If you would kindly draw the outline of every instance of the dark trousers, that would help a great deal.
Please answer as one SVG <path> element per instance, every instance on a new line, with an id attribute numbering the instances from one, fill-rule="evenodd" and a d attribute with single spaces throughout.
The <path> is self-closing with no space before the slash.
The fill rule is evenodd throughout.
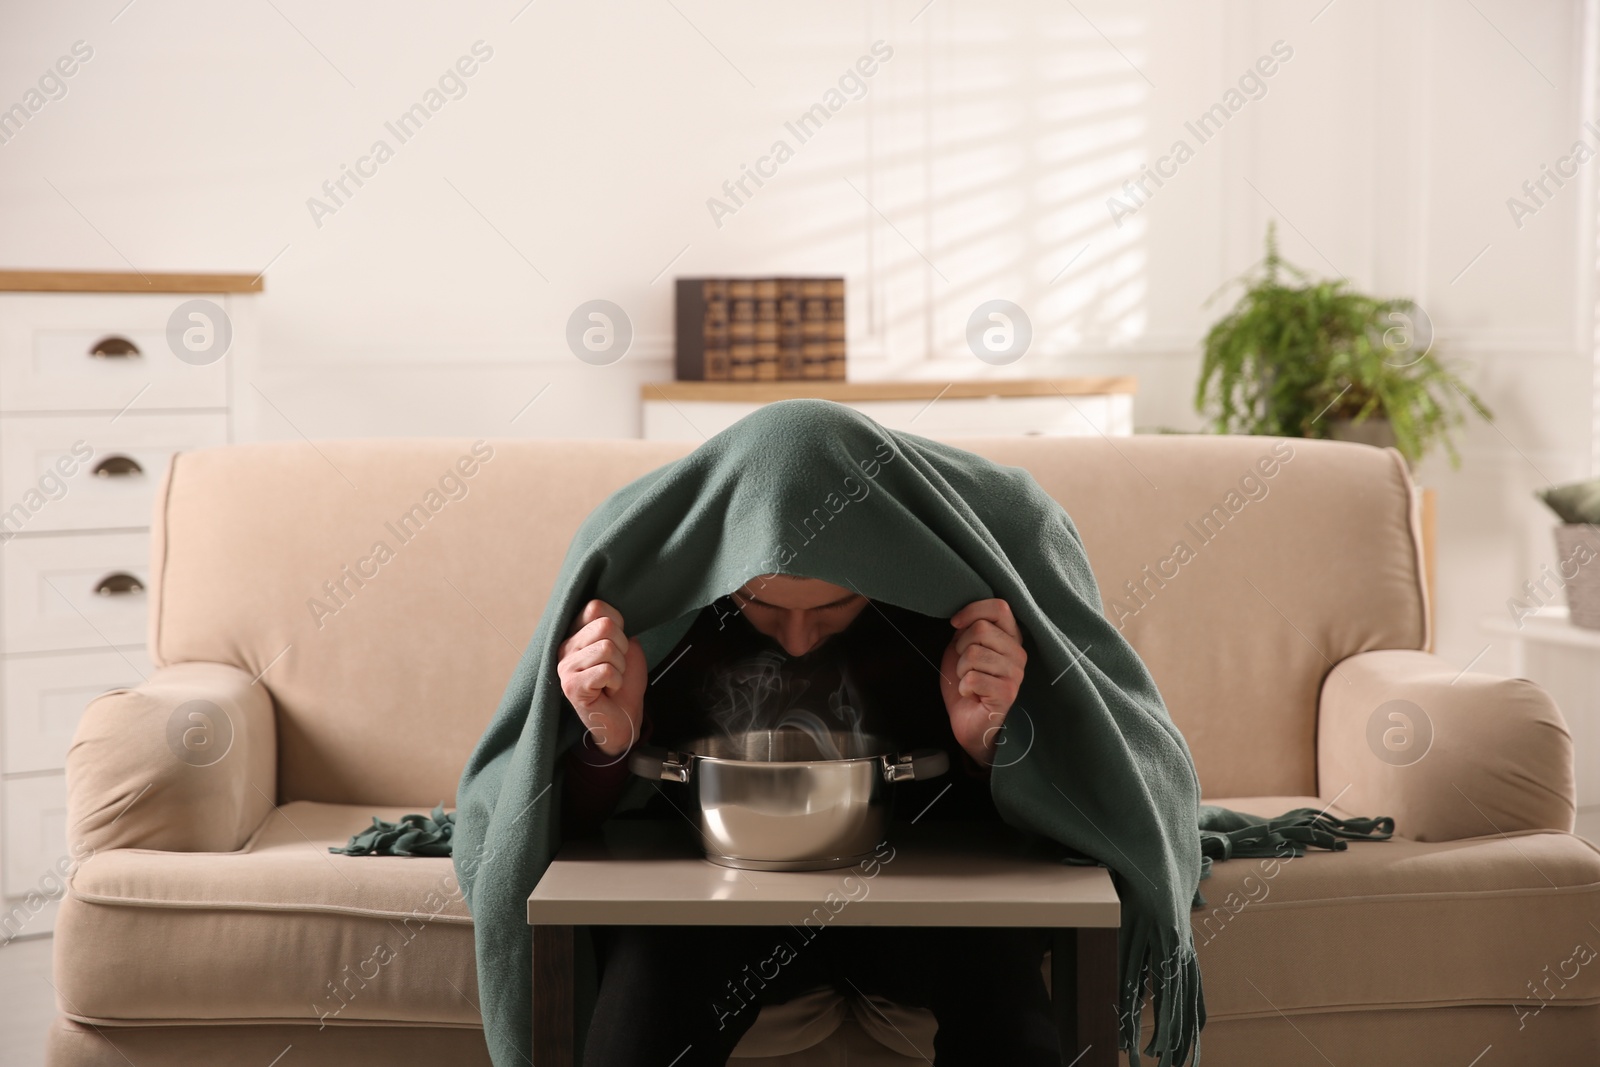
<path id="1" fill-rule="evenodd" d="M 933 1047 L 919 1050 L 939 1067 L 1004 1064 L 1010 1067 L 1061 1067 L 1060 1043 L 1042 974 L 1043 954 L 1050 941 L 1046 931 L 1027 928 L 982 928 L 593 926 L 599 969 L 599 994 L 587 1039 L 584 1067 L 722 1067 L 764 1004 L 780 1003 L 826 983 L 846 994 L 879 994 L 898 1004 L 931 1008 L 938 1025 Z"/>

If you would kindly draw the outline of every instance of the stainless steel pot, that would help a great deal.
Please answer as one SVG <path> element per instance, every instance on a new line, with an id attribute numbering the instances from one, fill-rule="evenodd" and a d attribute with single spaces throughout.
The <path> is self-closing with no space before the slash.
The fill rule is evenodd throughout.
<path id="1" fill-rule="evenodd" d="M 630 752 L 629 769 L 645 778 L 687 783 L 698 810 L 698 825 L 707 859 L 724 866 L 758 870 L 812 870 L 851 866 L 871 856 L 884 837 L 892 812 L 892 783 L 938 777 L 948 771 L 949 757 L 940 749 L 921 749 L 897 755 L 885 738 L 834 731 L 818 735 L 791 727 L 696 739 L 673 750 L 641 745 Z"/>

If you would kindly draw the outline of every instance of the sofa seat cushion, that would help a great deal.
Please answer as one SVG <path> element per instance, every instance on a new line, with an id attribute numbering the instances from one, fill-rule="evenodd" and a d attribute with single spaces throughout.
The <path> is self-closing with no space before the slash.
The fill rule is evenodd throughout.
<path id="1" fill-rule="evenodd" d="M 390 820 L 431 805 L 394 809 L 298 802 L 275 809 L 238 852 L 176 853 L 121 848 L 91 856 L 79 866 L 58 922 L 55 967 L 63 1012 L 89 1021 L 272 1020 L 322 1024 L 402 1021 L 424 1025 L 479 1026 L 472 924 L 449 858 L 344 856 L 326 851 L 368 826 L 374 814 Z"/>
<path id="2" fill-rule="evenodd" d="M 1284 861 L 1238 858 L 1217 864 L 1199 887 L 1209 906 L 1190 912 L 1210 1021 L 1268 1019 L 1278 1023 L 1293 1014 L 1492 1005 L 1505 1011 L 1512 1030 L 1545 1007 L 1600 1004 L 1600 850 L 1574 835 L 1551 832 L 1519 832 L 1452 842 L 1421 843 L 1399 837 L 1385 842 L 1354 841 L 1342 852 L 1313 851 Z M 913 1060 L 930 1055 L 935 1026 L 931 1011 L 874 997 L 849 999 L 853 1019 L 879 1043 Z M 1327 801 L 1302 796 L 1205 799 L 1209 803 L 1268 818 L 1303 806 L 1323 810 Z M 1354 814 L 1332 806 L 1330 813 L 1344 818 Z M 1152 1016 L 1145 1011 L 1146 1041 Z"/>
<path id="3" fill-rule="evenodd" d="M 1287 860 L 1237 858 L 1213 865 L 1213 874 L 1199 885 L 1208 907 L 1190 912 L 1210 1019 L 1219 1019 L 1372 1008 L 1502 1005 L 1535 1012 L 1543 1005 L 1600 1003 L 1600 929 L 1590 921 L 1600 915 L 1600 849 L 1569 833 L 1521 831 L 1447 842 L 1418 842 L 1398 837 L 1386 842 L 1352 841 L 1344 852 L 1315 851 Z M 1207 801 L 1269 817 L 1297 807 L 1324 808 L 1316 798 L 1270 797 Z"/>
<path id="4" fill-rule="evenodd" d="M 242 849 L 228 853 L 104 852 L 82 862 L 57 926 L 56 968 L 64 1013 L 86 1021 L 125 1025 L 176 1020 L 479 1026 L 472 926 L 448 859 L 333 856 L 325 850 L 363 828 L 373 814 L 390 819 L 427 806 L 392 809 L 296 802 L 275 810 Z M 1525 832 L 1452 842 L 1352 842 L 1348 850 L 1276 861 L 1240 858 L 1217 864 L 1201 886 L 1209 907 L 1191 913 L 1211 1018 L 1262 1018 L 1295 1013 L 1460 1005 L 1510 1005 L 1532 1013 L 1545 1004 L 1600 1004 L 1600 932 L 1589 921 L 1600 912 L 1600 850 L 1567 833 Z M 925 1009 L 819 993 L 764 1010 L 739 1050 L 739 1058 L 813 1046 L 848 1016 L 879 1043 L 912 1058 L 932 1047 L 933 1018 Z M 1211 802 L 1269 817 L 1296 807 L 1323 807 L 1315 797 L 1228 798 Z"/>
<path id="5" fill-rule="evenodd" d="M 253 1067 L 407 1067 L 493 1067 L 481 1031 L 458 1027 L 423 1027 L 376 1024 L 319 1027 L 267 1022 L 156 1024 L 114 1027 L 85 1025 L 71 1019 L 57 1017 L 50 1026 L 44 1063 L 51 1067 L 217 1067 L 221 1065 L 249 1065 Z"/>

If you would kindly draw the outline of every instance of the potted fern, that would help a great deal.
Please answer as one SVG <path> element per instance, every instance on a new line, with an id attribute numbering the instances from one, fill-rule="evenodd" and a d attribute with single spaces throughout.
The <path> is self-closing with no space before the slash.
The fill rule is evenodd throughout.
<path id="1" fill-rule="evenodd" d="M 1600 494 L 1600 479 L 1588 479 L 1538 491 L 1534 494 L 1562 521 L 1554 530 L 1558 558 L 1556 583 L 1564 592 L 1572 625 L 1592 630 L 1600 630 L 1600 569 L 1590 565 L 1600 558 Z M 1526 616 L 1533 613 L 1535 606 L 1517 598 L 1508 601 L 1520 630 Z M 1542 604 L 1540 597 L 1530 596 L 1534 604 Z M 1535 587 L 1530 582 L 1526 588 L 1531 594 Z"/>
<path id="2" fill-rule="evenodd" d="M 1460 464 L 1450 431 L 1464 422 L 1466 406 L 1488 422 L 1493 416 L 1476 394 L 1433 355 L 1431 329 L 1414 327 L 1425 318 L 1414 302 L 1404 299 L 1384 300 L 1348 289 L 1346 280 L 1317 280 L 1280 258 L 1273 224 L 1268 226 L 1264 261 L 1232 283 L 1245 287 L 1235 306 L 1208 331 L 1194 403 L 1197 411 L 1210 415 L 1214 432 L 1345 439 L 1395 447 L 1413 467 L 1433 445 L 1443 445 L 1454 467 Z"/>

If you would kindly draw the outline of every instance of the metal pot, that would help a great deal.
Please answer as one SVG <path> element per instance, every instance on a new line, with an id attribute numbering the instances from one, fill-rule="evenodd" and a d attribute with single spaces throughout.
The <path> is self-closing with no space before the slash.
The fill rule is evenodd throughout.
<path id="1" fill-rule="evenodd" d="M 940 749 L 921 749 L 897 755 L 885 738 L 834 731 L 818 734 L 790 727 L 700 738 L 670 750 L 640 744 L 630 752 L 629 769 L 641 777 L 689 784 L 698 809 L 698 826 L 707 859 L 722 866 L 758 870 L 812 870 L 852 866 L 869 857 L 883 840 L 892 812 L 892 782 L 935 778 L 949 770 L 949 757 Z"/>

